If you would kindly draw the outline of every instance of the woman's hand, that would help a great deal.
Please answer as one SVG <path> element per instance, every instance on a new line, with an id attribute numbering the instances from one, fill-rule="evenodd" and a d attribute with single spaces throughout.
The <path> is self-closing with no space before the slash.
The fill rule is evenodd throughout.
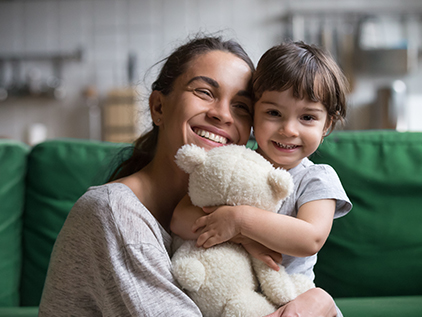
<path id="1" fill-rule="evenodd" d="M 320 288 L 313 288 L 302 294 L 292 301 L 281 307 L 275 312 L 265 317 L 291 317 L 295 316 L 308 317 L 335 317 L 337 313 L 335 306 L 334 301 L 330 295 L 325 291 Z"/>

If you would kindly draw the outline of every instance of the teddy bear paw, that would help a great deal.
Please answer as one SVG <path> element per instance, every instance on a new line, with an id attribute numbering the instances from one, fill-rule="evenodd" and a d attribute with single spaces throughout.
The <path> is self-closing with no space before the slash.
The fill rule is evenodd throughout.
<path id="1" fill-rule="evenodd" d="M 206 273 L 203 264 L 199 261 L 195 259 L 189 258 L 183 258 L 173 263 L 173 273 L 176 279 L 182 288 L 187 290 L 191 292 L 197 292 L 203 284 L 205 280 Z"/>
<path id="2" fill-rule="evenodd" d="M 272 313 L 276 310 L 276 307 L 271 303 L 261 294 L 252 290 L 246 290 L 239 293 L 235 296 L 230 299 L 226 304 L 223 312 L 222 317 L 248 317 L 265 316 Z"/>

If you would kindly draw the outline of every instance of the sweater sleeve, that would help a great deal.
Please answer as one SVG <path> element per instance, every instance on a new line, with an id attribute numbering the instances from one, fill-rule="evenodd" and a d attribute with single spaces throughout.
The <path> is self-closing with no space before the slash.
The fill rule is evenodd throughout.
<path id="1" fill-rule="evenodd" d="M 190 298 L 178 287 L 171 272 L 171 263 L 166 249 L 160 244 L 156 244 L 156 238 L 145 223 L 141 223 L 137 230 L 142 239 L 142 243 L 132 243 L 128 241 L 112 252 L 116 254 L 110 259 L 110 277 L 104 282 L 108 285 L 104 290 L 103 298 L 104 298 L 103 316 L 116 316 L 120 315 L 137 316 L 201 316 L 200 311 Z"/>
<path id="2" fill-rule="evenodd" d="M 200 311 L 190 298 L 178 287 L 171 273 L 171 263 L 167 248 L 165 233 L 152 215 L 123 184 L 93 188 L 87 192 L 73 207 L 57 239 L 52 255 L 39 311 L 39 316 L 202 316 Z"/>

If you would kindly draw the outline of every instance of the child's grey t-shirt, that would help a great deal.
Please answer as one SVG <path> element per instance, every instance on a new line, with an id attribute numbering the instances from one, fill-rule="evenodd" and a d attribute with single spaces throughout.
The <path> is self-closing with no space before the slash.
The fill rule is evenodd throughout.
<path id="1" fill-rule="evenodd" d="M 338 218 L 343 216 L 351 210 L 352 205 L 344 190 L 339 178 L 337 174 L 331 166 L 323 164 L 315 164 L 305 157 L 300 164 L 288 171 L 293 178 L 294 186 L 293 192 L 283 203 L 278 213 L 297 217 L 297 213 L 300 207 L 304 204 L 311 201 L 325 199 L 336 199 L 336 208 L 334 218 Z M 313 282 L 315 276 L 313 270 L 315 264 L 317 260 L 317 255 L 306 257 L 296 257 L 283 254 L 282 264 L 286 269 L 289 274 L 298 273 L 306 274 Z"/>

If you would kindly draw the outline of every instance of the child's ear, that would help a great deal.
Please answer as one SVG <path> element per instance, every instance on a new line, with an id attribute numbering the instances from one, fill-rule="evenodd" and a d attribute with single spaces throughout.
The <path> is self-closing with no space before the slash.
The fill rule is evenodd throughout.
<path id="1" fill-rule="evenodd" d="M 327 118 L 324 129 L 323 130 L 323 136 L 326 136 L 328 132 L 332 125 L 333 119 L 332 117 L 327 117 Z"/>
<path id="2" fill-rule="evenodd" d="M 151 117 L 155 125 L 159 125 L 162 120 L 163 113 L 162 108 L 163 95 L 160 91 L 154 90 L 151 94 L 149 98 L 149 105 L 150 109 Z"/>

